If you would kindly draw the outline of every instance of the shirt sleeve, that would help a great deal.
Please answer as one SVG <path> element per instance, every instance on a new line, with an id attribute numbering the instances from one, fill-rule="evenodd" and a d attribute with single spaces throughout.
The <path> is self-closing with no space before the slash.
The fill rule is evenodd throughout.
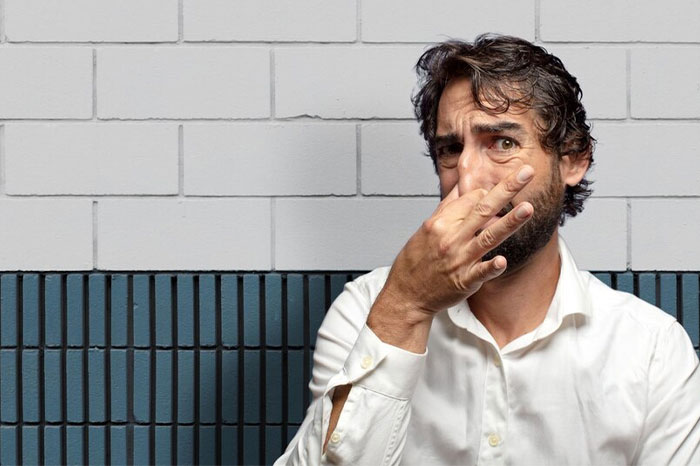
<path id="1" fill-rule="evenodd" d="M 313 376 L 310 384 L 313 400 L 299 430 L 275 465 L 368 464 L 378 465 L 398 463 L 405 441 L 410 413 L 410 400 L 423 367 L 426 354 L 415 354 L 382 342 L 365 324 L 372 301 L 367 290 L 357 282 L 349 283 L 330 308 L 319 331 L 314 358 Z M 345 384 L 353 384 L 325 453 L 322 449 L 329 423 L 334 388 Z"/>
<path id="2" fill-rule="evenodd" d="M 647 412 L 644 429 L 640 439 L 636 464 L 645 465 L 681 465 L 700 464 L 700 385 L 700 372 L 697 355 L 685 331 L 677 321 L 665 331 L 660 333 L 649 369 Z"/>

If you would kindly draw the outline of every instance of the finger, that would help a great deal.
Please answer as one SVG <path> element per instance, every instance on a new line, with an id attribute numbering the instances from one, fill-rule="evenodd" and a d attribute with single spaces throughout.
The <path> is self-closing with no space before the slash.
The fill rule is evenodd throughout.
<path id="1" fill-rule="evenodd" d="M 481 257 L 496 247 L 520 228 L 531 218 L 534 212 L 533 206 L 528 202 L 522 202 L 506 215 L 482 231 L 471 241 L 467 244 L 468 252 L 472 257 Z"/>
<path id="2" fill-rule="evenodd" d="M 475 290 L 469 290 L 474 292 L 480 288 L 483 283 L 494 279 L 501 275 L 507 268 L 507 261 L 504 257 L 499 255 L 488 261 L 479 262 L 471 269 L 468 281 Z"/>
<path id="3" fill-rule="evenodd" d="M 442 207 L 441 214 L 452 221 L 460 221 L 466 218 L 473 209 L 475 205 L 483 199 L 488 193 L 488 191 L 484 189 L 477 189 L 459 196 L 449 202 Z"/>
<path id="4" fill-rule="evenodd" d="M 528 165 L 524 165 L 518 170 L 512 173 L 504 179 L 497 185 L 483 198 L 475 205 L 471 213 L 465 221 L 463 227 L 467 235 L 471 237 L 489 221 L 499 213 L 532 179 L 534 175 L 534 169 Z"/>

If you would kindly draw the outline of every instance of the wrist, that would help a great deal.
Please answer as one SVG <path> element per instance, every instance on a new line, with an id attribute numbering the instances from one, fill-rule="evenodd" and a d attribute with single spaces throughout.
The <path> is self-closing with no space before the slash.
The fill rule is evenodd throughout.
<path id="1" fill-rule="evenodd" d="M 382 290 L 371 308 L 367 321 L 367 326 L 385 343 L 416 353 L 422 353 L 426 350 L 428 336 L 434 313 L 422 310 L 417 306 L 400 299 Z"/>

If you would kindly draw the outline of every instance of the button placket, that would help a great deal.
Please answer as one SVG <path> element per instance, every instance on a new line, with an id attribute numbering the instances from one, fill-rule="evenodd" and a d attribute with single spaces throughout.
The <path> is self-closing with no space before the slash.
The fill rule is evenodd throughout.
<path id="1" fill-rule="evenodd" d="M 503 444 L 507 429 L 507 417 L 508 413 L 507 396 L 507 386 L 505 372 L 505 368 L 496 348 L 489 347 L 490 355 L 485 359 L 486 385 L 484 395 L 484 410 L 482 418 L 482 443 L 479 452 L 479 463 L 501 463 L 504 459 Z"/>

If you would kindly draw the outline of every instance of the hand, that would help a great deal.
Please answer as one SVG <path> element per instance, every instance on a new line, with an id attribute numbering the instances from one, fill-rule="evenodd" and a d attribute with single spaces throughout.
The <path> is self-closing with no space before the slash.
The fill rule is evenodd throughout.
<path id="1" fill-rule="evenodd" d="M 506 258 L 499 255 L 488 261 L 482 261 L 483 256 L 497 246 L 521 227 L 533 214 L 533 206 L 528 202 L 522 202 L 500 219 L 496 215 L 533 179 L 534 171 L 532 167 L 525 165 L 509 175 L 489 192 L 481 189 L 459 195 L 458 185 L 442 200 L 433 214 L 409 240 L 397 256 L 384 287 L 370 313 L 368 324 L 379 322 L 374 308 L 392 309 L 391 314 L 399 316 L 404 326 L 431 320 L 436 313 L 460 302 L 478 291 L 484 283 L 501 275 L 507 267 Z"/>

